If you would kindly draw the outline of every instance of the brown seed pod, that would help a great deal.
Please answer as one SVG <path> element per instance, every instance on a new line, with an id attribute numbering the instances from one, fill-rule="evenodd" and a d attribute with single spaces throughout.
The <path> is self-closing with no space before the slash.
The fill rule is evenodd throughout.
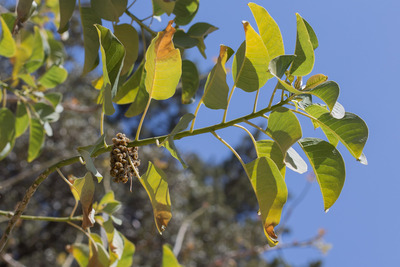
<path id="1" fill-rule="evenodd" d="M 118 133 L 112 140 L 113 144 L 113 148 L 110 154 L 110 165 L 111 167 L 110 174 L 113 178 L 114 182 L 121 183 L 119 182 L 126 183 L 131 176 L 136 176 L 137 171 L 138 174 L 138 167 L 140 164 L 138 153 L 138 147 L 126 147 L 130 141 L 124 134 Z M 136 169 L 136 173 L 131 166 L 130 161 L 132 162 L 133 166 Z"/>

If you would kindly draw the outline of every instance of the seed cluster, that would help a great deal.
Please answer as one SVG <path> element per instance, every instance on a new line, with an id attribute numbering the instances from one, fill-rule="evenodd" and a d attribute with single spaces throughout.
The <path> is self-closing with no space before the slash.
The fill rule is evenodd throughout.
<path id="1" fill-rule="evenodd" d="M 138 157 L 138 147 L 127 147 L 130 140 L 123 133 L 118 133 L 115 138 L 112 139 L 113 144 L 113 148 L 111 152 L 110 166 L 111 166 L 110 174 L 113 178 L 114 182 L 121 183 L 119 182 L 125 183 L 133 176 L 137 176 L 131 165 L 128 158 L 130 158 L 137 172 L 139 164 L 140 166 L 140 161 Z"/>

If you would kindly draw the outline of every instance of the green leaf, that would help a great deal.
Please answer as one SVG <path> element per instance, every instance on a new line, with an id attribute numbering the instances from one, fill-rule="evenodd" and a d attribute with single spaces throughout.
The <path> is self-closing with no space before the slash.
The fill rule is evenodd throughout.
<path id="1" fill-rule="evenodd" d="M 47 40 L 50 47 L 50 53 L 49 57 L 51 62 L 56 65 L 62 65 L 66 57 L 66 53 L 63 45 L 60 41 L 56 40 L 52 37 L 49 36 L 51 34 L 48 34 L 48 39 Z"/>
<path id="2" fill-rule="evenodd" d="M 133 75 L 119 88 L 116 95 L 112 101 L 118 104 L 127 104 L 131 103 L 135 101 L 138 95 L 140 90 L 140 86 L 143 74 L 144 68 L 144 63 L 142 63 L 137 69 Z M 144 85 L 143 88 L 144 92 L 145 90 Z"/>
<path id="3" fill-rule="evenodd" d="M 282 36 L 279 27 L 272 17 L 268 13 L 265 8 L 254 3 L 249 3 L 248 5 L 250 8 L 256 21 L 260 34 L 265 45 L 268 51 L 270 58 L 274 58 L 281 55 L 285 54 L 284 50 L 284 46 Z"/>
<path id="4" fill-rule="evenodd" d="M 16 133 L 16 120 L 14 114 L 8 109 L 4 107 L 0 109 L 0 126 L 1 124 L 0 131 L 0 151 L 4 151 L 3 150 L 7 145 L 8 144 L 10 145 L 13 141 L 15 137 Z"/>
<path id="5" fill-rule="evenodd" d="M 94 12 L 101 18 L 110 21 L 114 21 L 118 22 L 119 21 L 119 17 L 124 13 L 127 7 L 127 4 L 128 0 L 91 0 L 91 6 Z"/>
<path id="6" fill-rule="evenodd" d="M 176 16 L 175 19 L 175 23 L 178 25 L 186 25 L 190 23 L 192 21 L 196 14 L 199 8 L 199 0 L 177 0 L 174 8 L 173 12 Z"/>
<path id="7" fill-rule="evenodd" d="M 81 267 L 87 267 L 89 262 L 89 247 L 85 244 L 76 243 L 68 247 L 67 250 L 72 254 L 79 265 Z"/>
<path id="8" fill-rule="evenodd" d="M 35 111 L 39 117 L 41 122 L 56 122 L 59 118 L 60 114 L 57 112 L 55 110 L 53 106 L 40 102 L 37 103 L 33 105 Z"/>
<path id="9" fill-rule="evenodd" d="M 287 150 L 302 137 L 302 132 L 300 124 L 297 118 L 292 111 L 284 107 L 278 107 L 272 111 L 269 117 L 266 132 L 276 141 L 279 146 L 281 150 L 283 155 L 286 155 Z"/>
<path id="10" fill-rule="evenodd" d="M 28 146 L 28 157 L 27 162 L 31 162 L 38 157 L 40 153 L 44 143 L 45 137 L 45 133 L 43 127 L 40 122 L 40 120 L 35 118 L 31 118 L 30 123 L 29 148 Z"/>
<path id="11" fill-rule="evenodd" d="M 0 42 L 0 56 L 4 56 L 9 58 L 14 56 L 16 52 L 16 45 L 11 33 L 11 32 L 2 16 L 0 16 L 0 20 L 2 29 L 2 34 Z"/>
<path id="12" fill-rule="evenodd" d="M 178 261 L 173 252 L 168 244 L 164 244 L 163 247 L 163 254 L 162 263 L 162 267 L 179 267 L 181 266 Z"/>
<path id="13" fill-rule="evenodd" d="M 269 70 L 272 74 L 280 79 L 282 78 L 288 68 L 295 58 L 297 56 L 293 55 L 282 55 L 272 59 L 269 64 Z"/>
<path id="14" fill-rule="evenodd" d="M 98 207 L 96 210 L 97 214 L 99 212 L 104 212 L 110 215 L 111 215 L 122 207 L 121 202 L 115 199 L 114 192 L 112 191 L 110 191 L 104 195 L 100 202 L 99 201 Z"/>
<path id="15" fill-rule="evenodd" d="M 145 82 L 146 72 L 145 69 L 142 73 L 142 75 L 140 83 L 136 97 L 134 101 L 128 109 L 125 114 L 125 116 L 130 117 L 132 117 L 138 115 L 143 112 L 149 99 L 149 95 L 146 90 L 145 86 Z"/>
<path id="16" fill-rule="evenodd" d="M 75 180 L 73 185 L 77 189 L 82 208 L 83 213 L 82 228 L 86 229 L 93 226 L 95 222 L 94 219 L 94 211 L 92 207 L 94 195 L 95 187 L 91 173 L 87 172 L 83 178 L 77 179 Z"/>
<path id="17" fill-rule="evenodd" d="M 2 151 L 0 151 L 0 160 L 4 159 L 12 150 L 15 144 L 15 138 L 11 141 L 13 142 L 8 142 Z M 359 161 L 362 162 L 364 164 L 363 162 L 365 161 Z"/>
<path id="18" fill-rule="evenodd" d="M 312 76 L 307 80 L 305 88 L 307 91 L 307 89 L 311 89 L 327 81 L 328 80 L 328 76 L 321 74 L 317 74 Z"/>
<path id="19" fill-rule="evenodd" d="M 27 112 L 27 108 L 25 104 L 23 102 L 19 101 L 18 101 L 16 114 L 15 127 L 15 136 L 16 138 L 22 135 L 27 129 L 29 125 L 29 117 Z M 2 126 L 3 124 L 4 123 L 0 123 Z M 1 145 L 0 147 L 1 149 Z"/>
<path id="20" fill-rule="evenodd" d="M 49 89 L 53 88 L 62 83 L 67 79 L 68 74 L 67 70 L 62 67 L 63 66 L 52 65 L 38 80 L 39 83 L 46 88 Z"/>
<path id="21" fill-rule="evenodd" d="M 164 144 L 163 145 L 171 154 L 174 157 L 180 161 L 184 169 L 188 167 L 180 155 L 174 143 L 174 136 L 180 132 L 185 130 L 189 125 L 189 124 L 195 117 L 192 113 L 187 113 L 181 117 L 178 123 L 171 132 L 168 136 Z"/>
<path id="22" fill-rule="evenodd" d="M 93 26 L 96 24 L 101 24 L 101 20 L 90 7 L 84 7 L 80 6 L 80 11 L 83 34 L 84 45 L 85 55 L 84 65 L 82 75 L 85 75 L 94 69 L 99 63 L 99 57 L 98 53 L 99 47 L 99 38 L 97 33 L 97 29 Z"/>
<path id="23" fill-rule="evenodd" d="M 110 258 L 107 252 L 102 243 L 98 242 L 94 243 L 96 244 L 91 243 L 91 254 L 90 252 L 91 257 L 89 259 L 88 267 L 108 267 L 109 265 Z M 95 234 L 91 234 L 92 237 Z"/>
<path id="24" fill-rule="evenodd" d="M 120 74 L 122 69 L 125 55 L 125 50 L 124 46 L 115 36 L 110 30 L 100 25 L 95 25 L 98 33 L 102 58 L 103 66 L 103 89 L 109 84 L 111 85 L 112 97 L 116 96 L 119 80 Z"/>
<path id="25" fill-rule="evenodd" d="M 333 110 L 334 106 L 335 105 L 339 95 L 340 90 L 339 86 L 336 82 L 332 81 L 328 81 L 308 90 L 299 90 L 288 84 L 285 81 L 278 79 L 279 83 L 287 90 L 292 93 L 297 94 L 309 94 L 314 95 L 318 97 L 326 103 L 331 111 Z"/>
<path id="26" fill-rule="evenodd" d="M 239 48 L 234 58 L 232 68 L 233 79 L 236 87 L 240 88 L 247 92 L 252 92 L 257 90 L 263 86 L 272 76 L 268 71 L 268 65 L 271 59 L 267 49 L 262 39 L 254 30 L 248 22 L 243 22 L 246 37 L 246 41 Z"/>
<path id="27" fill-rule="evenodd" d="M 95 156 L 96 152 L 103 148 L 105 143 L 105 135 L 103 135 L 92 145 L 91 145 L 83 147 L 78 147 L 77 149 L 80 154 L 81 154 L 85 161 L 85 165 L 86 169 L 93 173 L 93 175 L 97 178 L 99 183 L 100 183 L 103 178 L 103 177 L 97 170 L 94 165 L 92 157 Z"/>
<path id="28" fill-rule="evenodd" d="M 69 26 L 69 21 L 72 16 L 75 7 L 76 1 L 77 0 L 59 0 L 60 20 L 60 24 L 58 29 L 58 33 L 60 33 L 60 34 L 68 30 Z"/>
<path id="29" fill-rule="evenodd" d="M 316 138 L 305 138 L 298 141 L 300 145 L 309 159 L 314 171 L 322 193 L 324 204 L 324 210 L 327 211 L 335 202 L 339 196 L 343 187 L 345 179 L 345 165 L 342 157 L 337 149 L 331 144 L 323 140 Z"/>
<path id="30" fill-rule="evenodd" d="M 54 93 L 46 93 L 44 97 L 52 104 L 56 111 L 57 112 L 61 112 L 62 107 L 61 103 L 62 99 L 62 94 L 57 92 L 52 92 Z"/>
<path id="31" fill-rule="evenodd" d="M 197 90 L 199 86 L 199 74 L 197 68 L 195 64 L 189 60 L 183 60 L 182 63 L 182 78 L 181 76 L 182 84 L 182 103 L 185 104 L 189 104 L 194 102 L 195 95 Z"/>
<path id="32" fill-rule="evenodd" d="M 216 64 L 213 68 L 208 76 L 204 89 L 204 93 L 202 97 L 202 100 L 206 107 L 213 109 L 226 109 L 228 104 L 228 99 L 229 87 L 226 81 L 226 72 L 225 65 L 227 61 L 232 50 L 228 46 L 220 45 L 220 53 Z"/>
<path id="33" fill-rule="evenodd" d="M 205 51 L 206 47 L 204 41 L 204 40 L 207 36 L 209 34 L 217 30 L 218 28 L 210 24 L 206 23 L 197 23 L 193 25 L 192 25 L 188 31 L 187 33 L 189 37 L 193 38 L 198 40 L 197 46 L 200 52 L 205 59 L 206 57 Z"/>
<path id="34" fill-rule="evenodd" d="M 154 217 L 157 228 L 160 234 L 165 230 L 169 222 L 172 217 L 171 208 L 171 204 L 169 191 L 168 184 L 165 173 L 150 162 L 149 162 L 147 171 L 139 180 L 145 189 L 150 199 L 153 209 Z"/>
<path id="35" fill-rule="evenodd" d="M 129 72 L 136 60 L 138 56 L 139 46 L 139 39 L 138 34 L 135 28 L 129 24 L 123 24 L 119 25 L 114 25 L 114 33 L 115 35 L 123 45 L 125 48 L 126 53 L 123 66 L 121 72 L 121 76 Z"/>
<path id="36" fill-rule="evenodd" d="M 296 57 L 291 67 L 290 72 L 292 75 L 299 76 L 304 76 L 308 74 L 312 71 L 314 64 L 315 59 L 314 50 L 313 44 L 310 39 L 310 35 L 304 19 L 296 12 L 297 26 L 297 33 L 295 53 Z"/>
<path id="37" fill-rule="evenodd" d="M 313 29 L 309 23 L 303 18 L 304 23 L 307 29 L 310 39 L 311 42 L 314 50 L 319 46 L 319 43 L 316 35 Z"/>
<path id="38" fill-rule="evenodd" d="M 42 64 L 45 56 L 43 39 L 39 29 L 36 25 L 34 28 L 33 46 L 32 49 L 32 53 L 30 57 L 26 63 L 25 62 L 25 67 L 28 73 L 31 73 L 38 69 Z"/>
<path id="39" fill-rule="evenodd" d="M 124 244 L 124 248 L 121 256 L 116 267 L 121 267 L 132 266 L 132 262 L 133 262 L 132 258 L 134 253 L 135 253 L 135 245 L 131 242 L 124 236 L 120 233 L 118 231 L 118 234 L 122 237 Z"/>
<path id="40" fill-rule="evenodd" d="M 285 182 L 278 168 L 272 159 L 265 157 L 260 157 L 246 165 L 246 172 L 250 180 L 258 201 L 260 213 L 266 237 L 270 246 L 274 246 L 278 243 L 276 235 L 274 231 L 274 227 L 279 224 L 283 206 L 286 202 L 288 193 Z"/>
<path id="41" fill-rule="evenodd" d="M 176 33 L 174 35 L 173 40 L 174 44 L 176 47 L 186 49 L 194 47 L 198 45 L 199 43 L 199 39 L 193 38 L 191 37 L 181 29 L 177 29 Z"/>
<path id="42" fill-rule="evenodd" d="M 272 159 L 280 171 L 282 177 L 285 177 L 286 167 L 285 169 L 284 158 L 282 152 L 280 148 L 277 143 L 271 140 L 260 140 L 256 142 L 256 145 L 258 153 L 257 157 L 266 157 Z"/>
<path id="43" fill-rule="evenodd" d="M 173 12 L 176 2 L 174 1 L 154 0 L 152 0 L 153 6 L 153 11 L 154 15 L 159 16 L 165 13 L 167 13 L 168 16 Z"/>
<path id="44" fill-rule="evenodd" d="M 145 67 L 146 73 L 145 86 L 150 98 L 158 100 L 164 100 L 173 96 L 180 79 L 182 71 L 181 61 L 181 57 L 179 49 L 175 49 L 172 40 L 175 30 L 172 26 L 173 21 L 170 22 L 164 31 L 158 33 L 156 37 L 152 41 L 146 52 L 146 58 Z"/>
<path id="45" fill-rule="evenodd" d="M 330 115 L 328 111 L 322 107 L 317 105 L 311 105 L 305 109 L 307 113 L 314 117 L 316 121 L 321 127 L 326 134 L 328 132 L 341 141 L 355 158 L 359 160 L 362 155 L 362 151 L 365 145 L 368 138 L 368 128 L 365 122 L 361 118 L 356 115 L 352 113 L 346 112 L 344 117 L 341 119 L 336 119 Z M 333 142 L 333 145 L 336 146 L 337 142 Z M 332 139 L 328 137 L 331 141 Z"/>
<path id="46" fill-rule="evenodd" d="M 110 257 L 110 265 L 111 265 L 120 259 L 122 255 L 124 247 L 124 243 L 122 238 L 116 229 L 114 228 L 112 219 L 110 218 L 105 222 L 103 223 L 103 227 L 106 233 L 108 244 L 108 249 Z"/>

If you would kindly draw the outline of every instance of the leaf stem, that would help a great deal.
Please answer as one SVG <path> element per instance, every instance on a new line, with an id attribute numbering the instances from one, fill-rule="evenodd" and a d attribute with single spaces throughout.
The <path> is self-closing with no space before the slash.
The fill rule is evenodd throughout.
<path id="1" fill-rule="evenodd" d="M 257 105 L 260 91 L 260 87 L 257 91 L 254 103 L 253 112 L 254 114 L 256 111 Z"/>
<path id="2" fill-rule="evenodd" d="M 128 10 L 125 10 L 125 13 L 133 20 L 140 25 L 140 27 L 146 30 L 147 31 L 154 37 L 158 34 L 157 33 L 151 29 L 138 18 Z"/>
<path id="3" fill-rule="evenodd" d="M 140 133 L 144 120 L 145 117 L 149 108 L 151 101 L 151 99 L 153 98 L 149 97 L 148 101 L 142 116 L 140 121 L 138 127 L 136 134 L 135 141 L 139 141 L 139 137 Z"/>
<path id="4" fill-rule="evenodd" d="M 232 147 L 223 139 L 217 134 L 216 135 L 215 131 L 211 131 L 212 134 L 220 141 L 231 150 L 231 151 L 236 157 L 239 161 L 244 169 L 248 177 L 250 177 L 247 172 L 247 170 L 245 164 L 240 156 L 234 148 Z"/>
<path id="5" fill-rule="evenodd" d="M 227 106 L 224 113 L 222 123 L 225 123 L 226 121 L 227 114 L 229 106 L 234 90 L 236 87 L 236 85 L 233 86 L 228 98 Z M 253 113 L 254 115 L 254 112 Z"/>
<path id="6" fill-rule="evenodd" d="M 195 116 L 191 124 L 190 131 L 191 132 L 193 132 L 195 120 L 196 120 L 198 112 L 199 112 L 200 107 L 202 103 L 202 99 L 204 98 L 201 98 L 198 104 L 194 113 L 194 117 Z"/>
<path id="7" fill-rule="evenodd" d="M 2 107 L 5 108 L 6 107 L 7 99 L 7 92 L 5 87 L 3 87 L 3 100 Z"/>
<path id="8" fill-rule="evenodd" d="M 278 88 L 279 83 L 278 81 L 274 89 L 269 102 L 268 107 L 271 107 L 275 94 Z"/>
<path id="9" fill-rule="evenodd" d="M 101 113 L 100 124 L 100 135 L 103 135 L 104 133 L 104 114 L 105 116 L 103 109 Z"/>
<path id="10" fill-rule="evenodd" d="M 235 124 L 234 126 L 242 129 L 247 132 L 252 141 L 256 151 L 257 156 L 259 154 L 258 151 L 255 138 L 254 137 L 248 129 L 243 126 L 239 125 L 240 124 Z"/>

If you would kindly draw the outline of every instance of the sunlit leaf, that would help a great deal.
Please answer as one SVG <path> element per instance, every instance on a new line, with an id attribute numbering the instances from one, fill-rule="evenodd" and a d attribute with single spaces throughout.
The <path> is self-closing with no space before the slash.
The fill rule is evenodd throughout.
<path id="1" fill-rule="evenodd" d="M 199 86 L 199 74 L 197 68 L 195 64 L 189 60 L 183 60 L 182 63 L 182 78 L 181 76 L 182 84 L 182 103 L 185 104 L 189 104 L 193 102 L 197 90 Z"/>
<path id="2" fill-rule="evenodd" d="M 226 72 L 225 65 L 232 51 L 229 47 L 222 45 L 220 47 L 220 53 L 216 64 L 213 68 L 208 76 L 204 89 L 204 93 L 202 99 L 203 103 L 209 108 L 214 109 L 227 109 L 228 99 L 229 87 L 226 81 Z"/>
<path id="3" fill-rule="evenodd" d="M 99 203 L 97 207 L 96 212 L 104 212 L 110 215 L 117 211 L 122 207 L 121 202 L 115 199 L 113 191 L 109 191 L 109 192 L 105 194 Z"/>
<path id="4" fill-rule="evenodd" d="M 0 151 L 4 151 L 3 150 L 7 145 L 7 144 L 12 142 L 15 137 L 16 133 L 16 120 L 14 115 L 9 109 L 2 107 L 4 108 L 0 108 L 0 126 L 1 124 L 0 131 Z"/>
<path id="5" fill-rule="evenodd" d="M 52 104 L 55 109 L 55 111 L 59 113 L 61 112 L 63 108 L 61 104 L 62 98 L 62 94 L 58 92 L 53 92 L 51 93 L 46 93 L 45 95 L 45 99 L 46 99 Z"/>
<path id="6" fill-rule="evenodd" d="M 143 70 L 141 79 L 137 94 L 134 101 L 130 106 L 126 112 L 124 116 L 131 117 L 138 115 L 143 112 L 149 99 L 149 95 L 146 90 L 145 85 L 146 70 Z"/>
<path id="7" fill-rule="evenodd" d="M 272 159 L 265 157 L 260 157 L 246 165 L 246 172 L 248 175 L 257 198 L 259 206 L 259 209 L 265 233 L 270 246 L 275 246 L 278 242 L 277 237 L 274 231 L 274 227 L 279 224 L 283 206 L 286 202 L 288 193 L 285 182 L 278 168 Z"/>
<path id="8" fill-rule="evenodd" d="M 114 35 L 110 30 L 100 25 L 95 25 L 99 36 L 100 48 L 102 57 L 103 69 L 103 98 L 104 96 L 103 104 L 110 103 L 112 98 L 117 94 L 117 92 L 120 75 L 123 65 L 125 54 L 125 49 L 123 45 Z M 106 115 L 112 115 L 111 110 L 104 109 Z M 111 99 L 110 98 L 108 90 L 111 90 Z"/>
<path id="9" fill-rule="evenodd" d="M 165 230 L 169 222 L 172 217 L 171 208 L 171 204 L 169 191 L 168 184 L 165 173 L 150 162 L 149 162 L 147 171 L 139 180 L 143 186 L 146 190 L 151 202 L 153 209 L 154 217 L 157 228 L 160 234 Z"/>
<path id="10" fill-rule="evenodd" d="M 317 37 L 313 29 L 309 23 L 303 18 L 304 23 L 307 29 L 310 39 L 311 42 L 314 50 L 317 48 L 318 48 L 319 44 Z"/>
<path id="11" fill-rule="evenodd" d="M 200 52 L 205 59 L 206 57 L 205 51 L 206 47 L 204 41 L 204 40 L 207 36 L 209 34 L 217 30 L 218 28 L 210 24 L 201 22 L 195 24 L 191 26 L 187 33 L 189 37 L 193 38 L 197 40 L 198 40 L 197 46 Z"/>
<path id="12" fill-rule="evenodd" d="M 72 254 L 79 265 L 81 267 L 87 267 L 89 262 L 89 247 L 85 244 L 76 243 L 67 247 L 67 250 Z"/>
<path id="13" fill-rule="evenodd" d="M 256 144 L 258 153 L 257 157 L 267 157 L 273 160 L 280 171 L 283 178 L 284 176 L 285 178 L 286 167 L 285 169 L 284 158 L 282 152 L 278 144 L 275 142 L 271 140 L 260 140 L 256 142 Z"/>
<path id="14" fill-rule="evenodd" d="M 103 177 L 98 171 L 95 167 L 92 158 L 98 150 L 104 147 L 104 141 L 105 137 L 103 134 L 95 143 L 95 144 L 83 147 L 78 147 L 78 151 L 82 156 L 84 158 L 85 164 L 86 169 L 90 171 L 97 178 L 100 183 L 103 178 Z"/>
<path id="15" fill-rule="evenodd" d="M 313 45 L 310 39 L 310 35 L 307 27 L 302 17 L 296 12 L 297 26 L 297 33 L 295 53 L 296 57 L 294 60 L 290 70 L 290 74 L 297 76 L 304 76 L 308 74 L 312 71 L 314 64 L 315 58 Z"/>
<path id="16" fill-rule="evenodd" d="M 195 117 L 192 113 L 188 113 L 181 117 L 178 123 L 171 132 L 168 136 L 167 139 L 163 145 L 171 154 L 174 157 L 179 160 L 183 167 L 186 168 L 188 167 L 180 155 L 174 143 L 174 136 L 187 128 L 189 124 Z"/>
<path id="17" fill-rule="evenodd" d="M 262 39 L 254 30 L 248 22 L 243 22 L 245 32 L 246 40 L 239 48 L 234 58 L 232 68 L 233 79 L 236 87 L 240 88 L 247 92 L 252 92 L 257 90 L 263 86 L 272 76 L 268 71 L 268 65 L 271 59 Z"/>
<path id="18" fill-rule="evenodd" d="M 177 1 L 172 1 L 156 0 L 152 0 L 153 6 L 153 11 L 154 15 L 159 16 L 165 13 L 167 13 L 167 15 L 169 15 L 173 12 L 176 2 Z"/>
<path id="19" fill-rule="evenodd" d="M 134 74 L 119 88 L 116 95 L 112 101 L 118 104 L 128 104 L 134 102 L 139 93 L 140 89 L 140 86 L 143 74 L 144 68 L 144 64 L 142 63 L 136 70 Z M 143 85 L 143 89 L 145 92 L 145 89 Z"/>
<path id="20" fill-rule="evenodd" d="M 60 24 L 58 29 L 58 33 L 60 33 L 60 34 L 68 30 L 69 26 L 69 21 L 72 16 L 75 7 L 76 1 L 77 0 L 59 0 L 60 20 Z"/>
<path id="21" fill-rule="evenodd" d="M 172 40 L 175 30 L 172 26 L 173 21 L 170 21 L 166 29 L 158 34 L 152 41 L 146 52 L 146 59 L 145 68 L 146 72 L 145 87 L 150 97 L 157 100 L 164 100 L 173 96 L 180 79 L 182 70 L 181 63 L 181 58 L 179 49 L 175 49 Z"/>
<path id="22" fill-rule="evenodd" d="M 64 47 L 64 46 L 61 41 L 56 40 L 52 37 L 49 37 L 50 34 L 48 34 L 48 38 L 47 40 L 50 47 L 50 53 L 49 57 L 52 63 L 56 65 L 62 65 L 66 57 L 66 53 Z"/>
<path id="23" fill-rule="evenodd" d="M 177 0 L 174 8 L 173 12 L 176 16 L 175 19 L 175 23 L 178 25 L 186 25 L 190 23 L 195 16 L 198 10 L 199 6 L 199 0 Z"/>
<path id="24" fill-rule="evenodd" d="M 29 117 L 27 112 L 27 108 L 25 104 L 23 102 L 19 101 L 18 101 L 16 114 L 15 129 L 15 137 L 19 137 L 20 136 L 25 132 L 29 125 Z M 3 124 L 4 123 L 0 123 L 2 126 Z M 1 151 L 1 147 L 0 145 L 0 149 Z"/>
<path id="25" fill-rule="evenodd" d="M 0 42 L 0 55 L 3 56 L 8 57 L 12 57 L 15 55 L 16 51 L 16 45 L 10 30 L 2 16 L 0 16 L 0 20 L 2 29 L 2 34 Z"/>
<path id="26" fill-rule="evenodd" d="M 328 136 L 330 142 L 335 146 L 337 145 L 337 139 L 341 141 L 355 158 L 358 159 L 362 156 L 362 151 L 365 145 L 368 138 L 368 128 L 365 122 L 361 118 L 356 115 L 352 113 L 346 112 L 344 117 L 341 119 L 336 119 L 330 115 L 328 111 L 322 107 L 318 105 L 312 105 L 306 108 L 306 112 L 313 116 L 321 127 L 325 133 L 330 133 L 333 137 Z M 331 139 L 334 137 L 336 139 Z"/>
<path id="27" fill-rule="evenodd" d="M 38 69 L 42 64 L 44 59 L 45 54 L 44 49 L 44 45 L 42 36 L 38 27 L 35 27 L 34 30 L 33 44 L 31 56 L 30 57 L 25 64 L 25 67 L 28 72 L 31 73 Z"/>
<path id="28" fill-rule="evenodd" d="M 33 105 L 33 106 L 36 113 L 39 117 L 42 122 L 54 122 L 58 120 L 60 116 L 60 114 L 56 112 L 53 106 L 51 105 L 46 104 L 46 103 L 39 102 Z"/>
<path id="29" fill-rule="evenodd" d="M 96 29 L 94 25 L 97 24 L 101 24 L 101 20 L 90 7 L 84 7 L 80 6 L 80 11 L 81 19 L 83 34 L 84 45 L 85 57 L 83 70 L 82 75 L 86 74 L 93 70 L 99 63 L 99 57 L 98 53 L 99 47 L 99 38 Z"/>
<path id="30" fill-rule="evenodd" d="M 329 77 L 323 74 L 317 74 L 312 76 L 307 80 L 305 88 L 307 91 L 307 89 L 311 89 L 327 81 Z"/>
<path id="31" fill-rule="evenodd" d="M 87 172 L 83 178 L 77 179 L 75 180 L 73 185 L 77 189 L 82 208 L 83 214 L 82 228 L 85 229 L 93 226 L 95 222 L 94 219 L 94 211 L 92 208 L 93 200 L 94 196 L 95 186 L 91 173 Z"/>
<path id="32" fill-rule="evenodd" d="M 344 107 L 338 102 L 336 102 L 332 109 L 331 114 L 330 112 L 331 116 L 332 116 L 337 119 L 342 119 L 345 115 L 346 112 Z"/>
<path id="33" fill-rule="evenodd" d="M 181 265 L 179 263 L 172 250 L 169 246 L 168 244 L 164 244 L 163 247 L 163 248 L 162 267 L 180 267 Z"/>
<path id="34" fill-rule="evenodd" d="M 308 171 L 308 166 L 307 164 L 299 154 L 291 147 L 288 150 L 284 161 L 287 167 L 292 170 L 298 173 L 302 174 Z"/>
<path id="35" fill-rule="evenodd" d="M 268 51 L 270 58 L 274 58 L 281 55 L 285 54 L 284 50 L 284 46 L 282 36 L 279 27 L 272 17 L 268 13 L 265 8 L 254 3 L 248 3 L 250 8 L 256 21 L 259 31 L 261 37 Z"/>
<path id="36" fill-rule="evenodd" d="M 309 159 L 314 171 L 322 193 L 324 204 L 324 210 L 326 211 L 335 203 L 341 192 L 345 179 L 345 165 L 342 157 L 337 149 L 331 144 L 323 140 L 316 138 L 305 138 L 298 141 L 300 145 Z"/>
<path id="37" fill-rule="evenodd" d="M 28 150 L 28 157 L 27 161 L 30 162 L 32 161 L 39 156 L 40 153 L 44 143 L 45 137 L 45 133 L 43 127 L 40 122 L 39 119 L 33 118 L 31 118 L 30 123 L 29 145 Z"/>
<path id="38" fill-rule="evenodd" d="M 97 241 L 94 245 L 91 241 L 90 246 L 91 244 L 90 251 L 90 256 L 89 260 L 88 267 L 108 267 L 110 258 L 107 252 L 102 243 L 98 242 Z M 91 234 L 92 236 L 95 234 Z"/>
<path id="39" fill-rule="evenodd" d="M 63 66 L 52 65 L 38 80 L 39 83 L 46 88 L 49 89 L 53 88 L 62 83 L 67 79 L 68 74 L 67 70 L 62 67 Z"/>
<path id="40" fill-rule="evenodd" d="M 121 258 L 124 248 L 124 244 L 123 240 L 118 231 L 114 228 L 112 219 L 110 218 L 105 222 L 104 222 L 102 226 L 106 233 L 110 258 L 110 265 L 117 261 Z"/>
<path id="41" fill-rule="evenodd" d="M 281 149 L 283 155 L 286 155 L 287 150 L 302 137 L 302 132 L 300 124 L 296 116 L 288 109 L 284 107 L 278 107 L 272 111 L 269 117 L 266 131 L 277 143 Z"/>
<path id="42" fill-rule="evenodd" d="M 114 25 L 114 34 L 123 45 L 125 48 L 126 54 L 124 60 L 123 66 L 121 71 L 121 75 L 127 74 L 132 67 L 136 60 L 138 56 L 139 46 L 139 39 L 138 34 L 136 30 L 131 24 L 127 24 Z"/>
<path id="43" fill-rule="evenodd" d="M 128 0 L 91 0 L 91 6 L 93 10 L 97 15 L 103 19 L 111 21 L 115 21 L 117 22 L 119 21 L 119 17 L 124 13 L 127 7 L 127 4 Z"/>
<path id="44" fill-rule="evenodd" d="M 121 256 L 116 267 L 120 267 L 131 266 L 132 264 L 133 258 L 132 260 L 133 255 L 135 252 L 135 245 L 124 236 L 120 233 L 118 232 L 121 236 L 123 240 L 124 244 L 124 248 Z"/>

